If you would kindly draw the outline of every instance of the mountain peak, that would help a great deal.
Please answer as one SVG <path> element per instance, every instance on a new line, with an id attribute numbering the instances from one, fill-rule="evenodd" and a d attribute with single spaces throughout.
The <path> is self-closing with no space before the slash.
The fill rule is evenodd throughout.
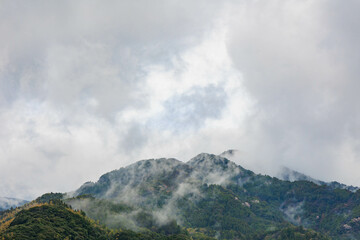
<path id="1" fill-rule="evenodd" d="M 215 165 L 226 165 L 231 161 L 227 159 L 218 155 L 211 154 L 207 153 L 200 153 L 189 161 L 186 163 L 194 167 L 202 165 L 214 166 Z"/>
<path id="2" fill-rule="evenodd" d="M 228 150 L 227 150 L 223 152 L 220 154 L 219 155 L 219 156 L 223 157 L 227 158 L 225 157 L 230 157 L 234 156 L 237 151 L 238 153 L 238 150 L 234 149 L 230 149 Z"/>
<path id="3" fill-rule="evenodd" d="M 125 168 L 134 168 L 132 167 L 139 168 L 159 168 L 172 167 L 183 164 L 184 163 L 174 158 L 159 158 L 157 159 L 150 159 L 142 160 L 130 165 L 127 167 Z"/>
<path id="4" fill-rule="evenodd" d="M 101 176 L 97 182 L 93 183 L 85 183 L 75 192 L 75 196 L 86 194 L 92 194 L 95 196 L 110 197 L 120 197 L 122 193 L 131 189 L 141 188 L 146 185 L 159 184 L 160 182 L 168 180 L 169 185 L 171 181 L 176 181 L 177 177 L 181 177 L 181 172 L 185 172 L 188 167 L 185 163 L 173 158 L 160 158 L 158 159 L 152 159 L 142 160 L 125 167 L 107 173 Z"/>
<path id="5" fill-rule="evenodd" d="M 205 153 L 201 153 L 193 158 L 186 163 L 194 169 L 194 175 L 203 182 L 208 184 L 212 184 L 225 185 L 232 179 L 240 179 L 246 175 L 251 174 L 240 166 L 224 157 L 217 155 Z"/>

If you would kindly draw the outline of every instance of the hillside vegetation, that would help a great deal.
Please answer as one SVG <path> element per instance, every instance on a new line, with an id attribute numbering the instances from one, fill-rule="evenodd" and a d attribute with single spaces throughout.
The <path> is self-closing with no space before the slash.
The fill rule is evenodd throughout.
<path id="1" fill-rule="evenodd" d="M 104 174 L 96 183 L 88 182 L 82 186 L 71 196 L 61 193 L 45 194 L 33 202 L 3 214 L 1 222 L 1 236 L 5 239 L 41 239 L 217 239 L 300 239 L 360 239 L 360 191 L 352 192 L 342 185 L 338 189 L 332 184 L 318 184 L 308 181 L 298 181 L 292 182 L 253 173 L 221 156 L 206 154 L 200 154 L 186 163 L 174 159 L 155 159 L 140 161 L 127 167 Z"/>

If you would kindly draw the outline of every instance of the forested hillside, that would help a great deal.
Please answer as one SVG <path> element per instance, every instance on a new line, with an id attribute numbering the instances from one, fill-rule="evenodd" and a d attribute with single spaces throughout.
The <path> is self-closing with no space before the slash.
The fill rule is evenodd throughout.
<path id="1" fill-rule="evenodd" d="M 72 194 L 60 193 L 45 194 L 33 202 L 22 207 L 2 214 L 1 235 L 6 239 L 20 239 L 27 235 L 31 239 L 114 239 L 257 239 L 360 239 L 360 191 L 355 192 L 325 184 L 318 184 L 308 181 L 298 181 L 292 182 L 254 173 L 221 156 L 209 154 L 200 154 L 186 163 L 174 159 L 155 159 L 140 161 L 127 167 L 104 174 L 96 183 L 87 182 Z"/>

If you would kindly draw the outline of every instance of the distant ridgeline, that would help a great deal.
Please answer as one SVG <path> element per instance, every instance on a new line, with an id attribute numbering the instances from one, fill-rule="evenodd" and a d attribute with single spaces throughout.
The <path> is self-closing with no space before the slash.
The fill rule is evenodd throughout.
<path id="1" fill-rule="evenodd" d="M 34 201 L 16 209 L 3 212 L 0 218 L 0 238 L 7 239 L 260 239 L 360 239 L 360 191 L 355 188 L 340 184 L 320 182 L 313 179 L 305 179 L 305 175 L 289 170 L 282 175 L 283 180 L 254 173 L 245 169 L 226 158 L 226 154 L 216 155 L 201 153 L 186 163 L 173 159 L 154 159 L 140 161 L 127 167 L 104 174 L 96 183 L 87 182 L 72 194 L 53 193 L 44 195 Z M 287 180 L 302 180 L 292 182 Z"/>
<path id="2" fill-rule="evenodd" d="M 23 200 L 22 200 L 14 198 L 0 197 L 0 212 L 11 208 L 15 208 L 19 206 L 23 205 L 29 201 Z"/>

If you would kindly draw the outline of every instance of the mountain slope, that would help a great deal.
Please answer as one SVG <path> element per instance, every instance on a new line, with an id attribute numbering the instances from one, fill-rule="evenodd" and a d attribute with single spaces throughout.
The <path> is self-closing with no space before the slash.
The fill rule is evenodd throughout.
<path id="1" fill-rule="evenodd" d="M 345 189 L 338 189 L 324 185 L 318 185 L 308 181 L 299 181 L 291 182 L 257 174 L 245 169 L 231 161 L 219 155 L 202 153 L 185 163 L 179 161 L 175 159 L 154 159 L 141 161 L 124 168 L 105 174 L 95 183 L 86 183 L 75 192 L 75 196 L 89 194 L 98 199 L 118 204 L 124 204 L 133 210 L 126 213 L 119 213 L 111 212 L 112 219 L 111 224 L 121 227 L 121 221 L 116 222 L 116 218 L 123 216 L 131 222 L 130 226 L 137 227 L 138 223 L 134 217 L 134 212 L 142 210 L 153 223 L 145 227 L 150 227 L 158 226 L 175 219 L 181 226 L 199 231 L 200 228 L 207 235 L 224 239 L 253 239 L 297 225 L 313 229 L 336 239 L 346 239 L 350 237 L 360 238 L 360 232 L 355 221 L 360 213 L 357 208 L 360 204 L 360 192 L 353 193 Z M 77 199 L 69 202 L 72 206 L 88 211 L 86 201 Z M 109 220 L 103 217 L 102 221 L 109 226 Z M 102 219 L 94 214 L 95 219 Z"/>
<path id="2" fill-rule="evenodd" d="M 254 173 L 245 169 L 224 157 L 227 154 L 217 155 L 202 153 L 185 163 L 174 159 L 154 159 L 144 160 L 102 175 L 96 183 L 87 182 L 74 192 L 72 197 L 62 193 L 53 193 L 45 194 L 34 201 L 23 206 L 0 213 L 0 237 L 7 239 L 102 239 L 164 239 L 271 239 L 360 239 L 360 191 L 353 192 L 340 187 L 317 184 L 310 181 L 287 181 Z"/>
<path id="3" fill-rule="evenodd" d="M 99 240 L 103 239 L 110 240 L 120 239 L 127 240 L 149 240 L 153 239 L 164 240 L 182 239 L 186 240 L 190 238 L 187 233 L 180 230 L 176 233 L 171 232 L 167 234 L 158 233 L 144 229 L 140 232 L 136 232 L 129 230 L 119 229 L 111 231 L 104 227 L 99 225 L 93 220 L 85 216 L 85 212 L 74 210 L 60 199 L 64 194 L 56 194 L 50 193 L 42 196 L 30 203 L 22 207 L 7 211 L 0 216 L 0 239 L 12 240 L 23 239 L 32 240 L 59 239 L 90 239 Z M 165 230 L 177 229 L 178 225 L 169 227 Z"/>
<path id="4" fill-rule="evenodd" d="M 360 189 L 359 187 L 351 186 L 346 185 L 335 181 L 330 182 L 326 182 L 319 180 L 315 179 L 311 177 L 286 167 L 283 167 L 280 171 L 277 177 L 283 180 L 288 181 L 307 181 L 312 182 L 318 185 L 325 185 L 330 187 L 334 189 L 345 189 L 350 191 L 355 192 Z"/>
<path id="5" fill-rule="evenodd" d="M 9 227 L 4 233 L 5 238 L 10 239 L 76 239 L 106 239 L 103 232 L 92 225 L 81 216 L 78 214 L 58 205 L 48 204 L 50 205 L 42 205 L 30 208 L 31 209 L 23 210 L 18 213 L 11 223 Z"/>

